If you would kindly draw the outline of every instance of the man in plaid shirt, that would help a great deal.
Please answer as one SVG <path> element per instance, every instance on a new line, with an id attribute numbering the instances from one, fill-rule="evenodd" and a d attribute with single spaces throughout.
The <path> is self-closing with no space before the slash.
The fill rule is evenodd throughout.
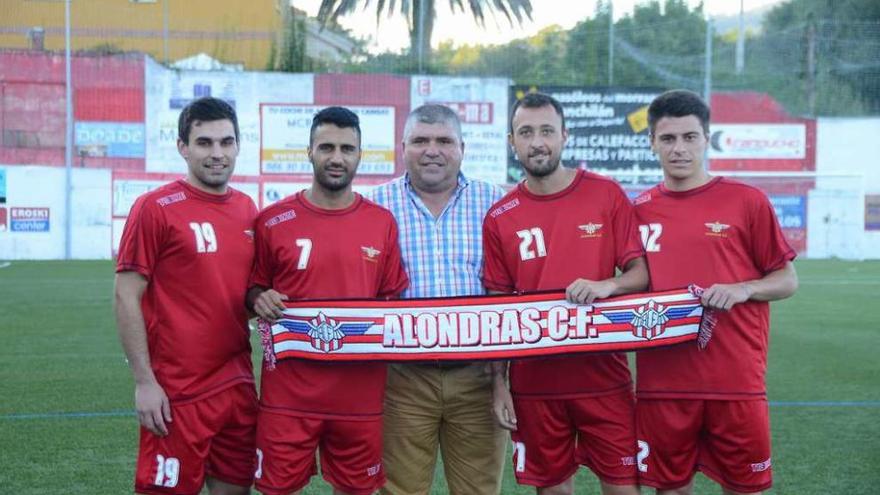
<path id="1" fill-rule="evenodd" d="M 458 115 L 446 106 L 428 104 L 417 108 L 409 115 L 404 128 L 403 153 L 407 170 L 403 176 L 373 190 L 369 198 L 391 211 L 398 223 L 400 248 L 410 283 L 401 298 L 462 296 L 484 294 L 480 273 L 482 265 L 482 221 L 490 206 L 504 195 L 498 186 L 465 177 L 460 171 L 464 151 Z M 491 409 L 491 379 L 482 364 L 446 361 L 389 365 L 384 414 L 384 463 L 388 481 L 381 493 L 400 494 L 425 493 L 429 491 L 435 469 L 438 446 L 441 451 L 450 494 L 499 494 L 506 437 L 494 420 Z"/>

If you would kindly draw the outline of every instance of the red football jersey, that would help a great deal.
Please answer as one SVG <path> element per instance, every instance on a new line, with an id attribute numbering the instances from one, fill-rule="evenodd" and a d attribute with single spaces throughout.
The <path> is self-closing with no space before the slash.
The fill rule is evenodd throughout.
<path id="1" fill-rule="evenodd" d="M 146 326 L 151 365 L 159 383 L 172 401 L 195 399 L 242 382 L 253 382 L 247 313 L 244 303 L 248 280 L 254 258 L 253 225 L 257 210 L 249 196 L 232 189 L 223 195 L 208 194 L 180 180 L 143 195 L 135 201 L 125 225 L 118 255 L 117 272 L 135 271 L 147 278 L 148 284 L 142 300 L 142 309 Z"/>
<path id="2" fill-rule="evenodd" d="M 762 278 L 768 273 L 783 267 L 797 255 L 786 242 L 772 207 L 764 193 L 754 187 L 729 179 L 716 177 L 704 186 L 684 192 L 669 191 L 661 183 L 635 199 L 637 216 L 646 252 L 653 291 L 680 288 L 694 283 L 706 288 L 717 283 L 734 283 Z M 750 301 L 735 306 L 728 312 L 717 312 L 718 320 L 707 348 L 701 352 L 695 344 L 637 352 L 637 393 L 644 398 L 691 398 L 733 400 L 745 400 L 765 397 L 765 378 L 769 330 L 769 303 Z"/>
<path id="3" fill-rule="evenodd" d="M 250 284 L 274 289 L 292 300 L 363 298 L 395 298 L 409 285 L 402 263 L 396 223 L 390 212 L 356 194 L 352 205 L 342 210 L 326 210 L 313 205 L 300 192 L 261 211 L 256 224 L 256 262 Z M 278 362 L 275 370 L 264 370 L 261 383 L 261 405 L 274 411 L 302 417 L 349 419 L 372 419 L 381 414 L 386 376 L 385 363 L 357 362 L 353 363 L 312 361 L 304 359 L 286 359 Z"/>
<path id="4" fill-rule="evenodd" d="M 566 189 L 554 194 L 541 196 L 530 193 L 522 183 L 492 207 L 484 222 L 484 285 L 490 290 L 508 293 L 558 289 L 564 289 L 577 278 L 601 280 L 615 276 L 615 268 L 622 268 L 633 259 L 643 255 L 632 206 L 621 188 L 611 180 L 589 172 L 580 171 Z M 521 398 L 567 398 L 593 396 L 615 393 L 632 385 L 624 353 L 557 357 L 541 359 L 515 360 L 511 362 L 510 379 L 512 392 Z"/>

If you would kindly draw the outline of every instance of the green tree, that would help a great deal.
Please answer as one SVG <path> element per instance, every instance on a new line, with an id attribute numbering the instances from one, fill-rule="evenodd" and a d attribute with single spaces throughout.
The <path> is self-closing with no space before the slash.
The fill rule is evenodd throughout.
<path id="1" fill-rule="evenodd" d="M 571 78 L 573 84 L 591 86 L 606 85 L 608 80 L 608 53 L 610 4 L 599 0 L 594 16 L 577 23 L 569 32 L 565 54 L 565 64 L 573 72 Z"/>
<path id="2" fill-rule="evenodd" d="M 653 0 L 636 6 L 632 14 L 620 19 L 615 25 L 615 83 L 621 85 L 649 87 L 684 87 L 699 91 L 702 85 L 704 66 L 705 40 L 707 26 L 704 17 L 702 3 L 692 10 L 684 0 L 667 0 L 661 5 L 661 1 Z"/>
<path id="3" fill-rule="evenodd" d="M 418 62 L 418 54 L 422 53 L 422 60 L 430 60 L 431 41 L 436 13 L 435 0 L 405 0 L 395 1 L 377 0 L 375 7 L 378 22 L 384 14 L 390 16 L 397 12 L 405 17 L 408 26 L 410 41 L 410 54 L 414 62 Z M 530 0 L 459 0 L 449 0 L 451 9 L 462 13 L 469 12 L 480 26 L 484 26 L 486 13 L 501 13 L 513 26 L 514 22 L 521 24 L 525 18 L 531 19 L 532 6 Z M 363 8 L 370 6 L 370 0 L 360 2 L 353 0 L 322 0 L 318 14 L 319 21 L 323 23 L 336 22 L 339 17 L 352 13 L 363 3 Z"/>
<path id="4" fill-rule="evenodd" d="M 761 41 L 779 48 L 775 60 L 782 67 L 791 67 L 790 79 L 800 80 L 800 85 L 789 85 L 785 99 L 804 113 L 811 112 L 822 115 L 835 115 L 859 113 L 880 113 L 880 60 L 877 56 L 880 51 L 880 3 L 875 0 L 789 0 L 772 8 L 764 18 L 763 27 L 765 35 Z M 810 108 L 810 100 L 814 101 L 814 108 Z"/>

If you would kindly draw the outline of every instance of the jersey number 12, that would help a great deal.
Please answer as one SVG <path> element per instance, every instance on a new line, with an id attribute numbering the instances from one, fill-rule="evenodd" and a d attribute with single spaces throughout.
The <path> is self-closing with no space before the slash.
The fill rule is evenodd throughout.
<path id="1" fill-rule="evenodd" d="M 660 252 L 660 246 L 659 239 L 662 233 L 662 224 L 656 223 L 649 223 L 651 224 L 639 225 L 639 228 L 642 242 L 646 252 Z"/>

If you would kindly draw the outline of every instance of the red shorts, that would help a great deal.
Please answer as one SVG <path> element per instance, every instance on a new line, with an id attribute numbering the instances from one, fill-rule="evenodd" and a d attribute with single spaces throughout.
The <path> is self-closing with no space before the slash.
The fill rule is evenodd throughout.
<path id="1" fill-rule="evenodd" d="M 252 485 L 255 466 L 255 436 L 258 405 L 253 383 L 242 383 L 202 399 L 179 405 L 171 404 L 172 423 L 167 423 L 169 434 L 162 438 L 140 427 L 140 443 L 135 480 L 135 492 L 145 494 L 199 494 L 204 484 L 206 475 L 234 485 L 247 486 Z"/>
<path id="2" fill-rule="evenodd" d="M 257 442 L 258 466 L 256 476 L 256 488 L 265 495 L 285 495 L 305 487 L 317 472 L 315 453 L 320 448 L 321 471 L 325 480 L 337 490 L 353 495 L 372 494 L 385 484 L 385 474 L 382 468 L 382 423 L 381 416 L 369 421 L 352 421 L 295 417 L 261 410 L 258 421 Z"/>
<path id="3" fill-rule="evenodd" d="M 637 459 L 641 484 L 665 490 L 677 489 L 689 484 L 695 471 L 699 470 L 728 490 L 749 493 L 767 490 L 772 484 L 769 415 L 767 400 L 736 401 L 669 399 L 639 399 L 637 406 L 637 421 L 640 452 Z"/>
<path id="4" fill-rule="evenodd" d="M 634 398 L 631 390 L 618 394 L 576 399 L 542 400 L 514 400 L 515 413 L 518 419 L 518 429 L 512 433 L 514 471 L 518 483 L 540 487 L 548 487 L 564 482 L 575 473 L 579 465 L 587 466 L 605 483 L 620 485 L 635 485 L 637 481 L 635 461 L 636 445 L 634 417 Z"/>

